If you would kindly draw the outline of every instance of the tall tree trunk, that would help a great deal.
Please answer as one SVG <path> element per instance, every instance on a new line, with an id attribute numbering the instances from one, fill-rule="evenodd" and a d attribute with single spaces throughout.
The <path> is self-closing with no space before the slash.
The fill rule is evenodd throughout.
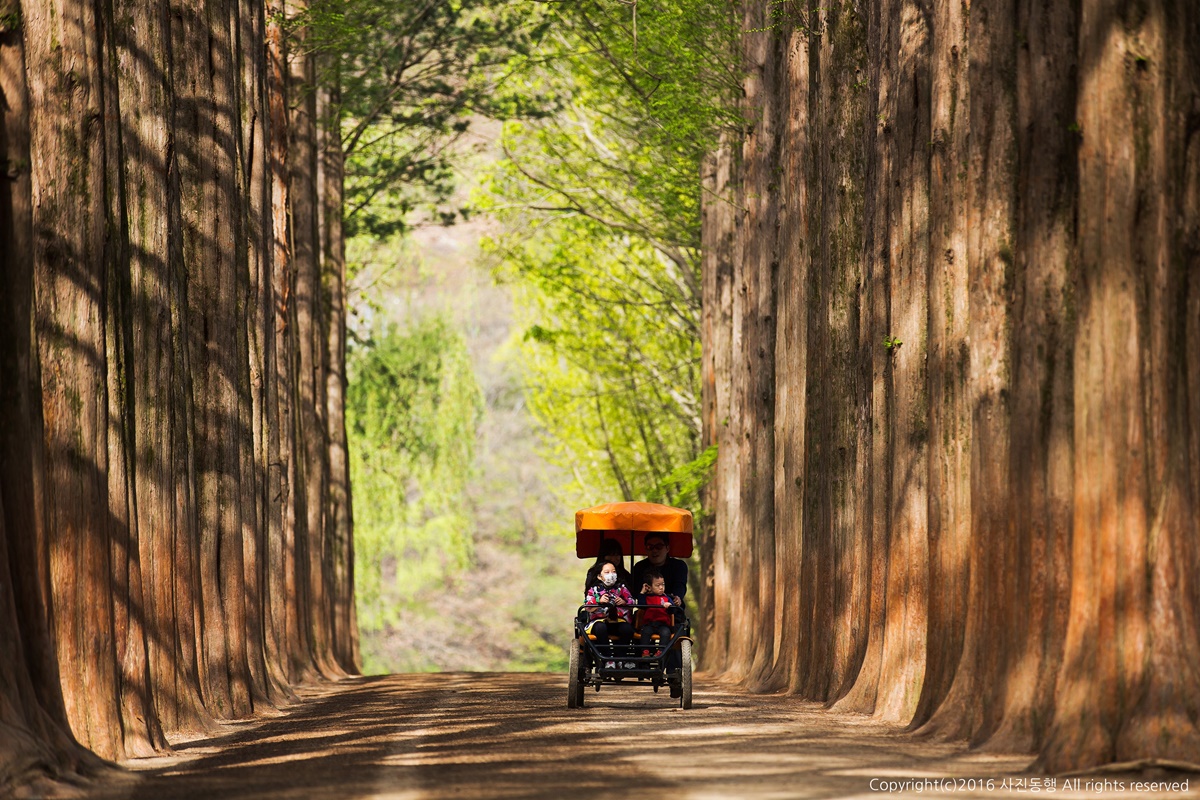
<path id="1" fill-rule="evenodd" d="M 308 539 L 306 524 L 314 506 L 319 520 L 327 497 L 298 490 L 298 434 L 323 443 L 337 417 L 345 459 L 341 383 L 332 402 L 326 396 L 329 357 L 344 375 L 344 300 L 339 300 L 339 345 L 327 356 L 316 265 L 308 276 L 309 419 L 298 420 L 298 372 L 302 358 L 287 234 L 292 211 L 284 15 L 267 16 L 259 0 L 169 0 L 140 4 L 111 0 L 92 5 L 38 0 L 20 6 L 0 5 L 0 145 L 6 165 L 0 201 L 0 277 L 5 288 L 0 327 L 0 616 L 7 621 L 0 636 L 0 778 L 102 768 L 72 737 L 107 758 L 146 754 L 167 746 L 166 735 L 205 729 L 214 715 L 243 716 L 290 696 L 289 681 L 313 673 L 309 618 L 338 635 L 338 659 L 353 668 L 356 657 L 348 489 L 343 483 L 338 546 Z M 327 597 L 315 608 L 310 585 L 337 575 L 337 620 Z M 327 183 L 340 222 L 341 166 Z M 311 180 L 304 194 L 311 210 L 319 195 Z"/>
<path id="2" fill-rule="evenodd" d="M 935 0 L 931 50 L 931 118 L 928 324 L 929 470 L 928 487 L 929 611 L 924 682 L 913 724 L 925 723 L 949 693 L 962 653 L 966 612 L 971 510 L 970 461 L 970 416 L 967 393 L 969 368 L 967 242 L 967 172 L 961 167 L 967 160 L 970 99 L 966 8 L 956 0 Z"/>
<path id="3" fill-rule="evenodd" d="M 788 90 L 784 102 L 782 141 L 793 143 L 780 159 L 779 242 L 774 353 L 775 361 L 773 396 L 774 481 L 773 494 L 775 557 L 773 582 L 778 595 L 774 606 L 773 667 L 766 686 L 794 686 L 801 678 L 802 649 L 810 645 L 806 623 L 813 606 L 805 604 L 805 585 L 799 578 L 802 568 L 811 562 L 803 560 L 806 482 L 809 477 L 805 469 L 806 428 L 809 417 L 806 359 L 810 353 L 806 312 L 809 302 L 809 242 L 807 174 L 811 164 L 808 135 L 810 123 L 810 45 L 805 31 L 791 31 L 786 49 L 784 80 Z"/>
<path id="4" fill-rule="evenodd" d="M 295 558 L 296 482 L 294 400 L 295 372 L 293 274 L 289 209 L 289 122 L 288 117 L 287 54 L 284 27 L 285 6 L 281 0 L 267 2 L 267 89 L 269 120 L 269 157 L 271 181 L 271 318 L 273 353 L 268 354 L 267 363 L 272 365 L 266 400 L 269 418 L 268 449 L 268 488 L 267 645 L 268 667 L 281 670 L 276 682 L 287 684 L 301 675 Z"/>
<path id="5" fill-rule="evenodd" d="M 860 601 L 861 628 L 865 633 L 860 667 L 854 681 L 835 707 L 850 711 L 871 713 L 876 710 L 883 665 L 883 652 L 888 610 L 886 602 L 889 580 L 889 534 L 892 483 L 890 476 L 893 412 L 891 352 L 882 342 L 891 330 L 890 307 L 891 277 L 889 239 L 892 156 L 887 121 L 896 117 L 891 61 L 898 37 L 891 8 L 881 3 L 868 6 L 867 41 L 880 43 L 868 52 L 864 153 L 865 181 L 863 247 L 864 258 L 860 313 L 866 322 L 861 325 L 859 342 L 865 381 L 864 415 L 868 424 L 859 428 L 859 454 L 865 470 L 861 475 L 862 521 L 860 528 L 866 541 L 860 546 L 869 588 Z M 809 469 L 822 469 L 824 465 L 809 463 Z"/>
<path id="6" fill-rule="evenodd" d="M 1017 47 L 1016 125 L 1020 191 L 1016 218 L 1012 312 L 1015 321 L 1012 338 L 1010 485 L 1006 535 L 1014 541 L 1015 606 L 1005 612 L 1014 625 L 1011 659 L 1004 686 L 1004 705 L 1000 727 L 989 742 L 989 747 L 1028 750 L 1039 748 L 1044 736 L 1064 641 L 1071 565 L 1071 499 L 1073 479 L 1071 436 L 1073 417 L 1071 369 L 1074 343 L 1071 266 L 1077 208 L 1077 138 L 1070 129 L 1075 105 L 1076 54 L 1060 42 L 1076 40 L 1077 13 L 1069 4 L 1050 7 L 1034 2 L 1019 3 L 1016 27 L 1028 37 L 1026 45 Z"/>
<path id="7" fill-rule="evenodd" d="M 320 398 L 324 391 L 323 361 L 324 339 L 322 328 L 318 211 L 319 201 L 316 99 L 315 56 L 305 48 L 306 29 L 301 25 L 293 34 L 298 45 L 289 55 L 290 115 L 291 148 L 289 196 L 292 219 L 293 262 L 295 271 L 295 342 L 298 371 L 295 386 L 297 453 L 296 536 L 297 582 L 304 584 L 307 600 L 300 608 L 301 651 L 296 656 L 325 674 L 331 674 L 327 589 L 322 558 L 324 547 L 324 506 L 327 482 L 325 430 Z M 303 15 L 309 6 L 302 0 L 289 7 L 289 14 Z"/>
<path id="8" fill-rule="evenodd" d="M 201 582 L 201 679 L 207 706 L 219 716 L 236 718 L 250 714 L 249 671 L 246 657 L 244 565 L 239 441 L 242 435 L 238 380 L 242 358 L 238 350 L 238 244 L 243 235 L 236 179 L 237 166 L 234 75 L 229 23 L 231 11 L 227 0 L 175 0 L 173 34 L 178 158 L 182 181 L 183 254 L 191 327 L 197 492 Z"/>
<path id="9" fill-rule="evenodd" d="M 1070 604 L 1055 716 L 1040 763 L 1052 771 L 1153 756 L 1194 761 L 1200 753 L 1199 632 L 1196 597 L 1200 505 L 1194 489 L 1194 419 L 1189 419 L 1188 388 L 1195 386 L 1195 321 L 1186 315 L 1196 307 L 1196 61 L 1198 14 L 1188 3 L 1086 3 L 1080 18 L 1080 85 L 1076 119 L 1083 138 L 1079 151 L 1078 270 L 1074 386 L 1074 518 Z"/>
<path id="10" fill-rule="evenodd" d="M 132 756 L 148 756 L 166 744 L 151 698 L 144 611 L 145 606 L 136 507 L 133 395 L 128 386 L 134 365 L 133 345 L 129 226 L 125 201 L 124 152 L 119 94 L 117 33 L 112 3 L 99 4 L 104 20 L 102 44 L 105 64 L 104 106 L 112 112 L 105 115 L 105 188 L 106 230 L 111 232 L 106 253 L 105 299 L 105 340 L 108 453 L 109 540 L 112 571 L 109 590 L 112 596 L 117 690 L 121 707 L 125 753 Z"/>
<path id="11" fill-rule="evenodd" d="M 714 485 L 712 638 L 722 666 L 752 689 L 783 684 L 805 696 L 909 724 L 924 734 L 1038 752 L 1046 769 L 1078 769 L 1117 759 L 1200 758 L 1198 526 L 1200 451 L 1194 420 L 1200 407 L 1200 112 L 1200 12 L 1180 2 L 1049 4 L 1012 0 L 968 6 L 948 0 L 881 0 L 822 8 L 787 3 L 767 26 L 762 3 L 749 7 L 747 100 L 752 123 L 742 184 L 747 223 L 736 232 L 733 313 L 704 327 L 708 353 L 730 345 L 730 413 Z M 760 539 L 757 394 L 762 256 L 776 249 L 780 273 L 774 355 L 774 539 Z M 764 205 L 776 157 L 789 193 L 778 200 L 779 231 Z M 704 215 L 705 271 L 718 269 L 719 219 Z M 790 126 L 776 156 L 761 141 L 779 118 Z M 766 64 L 788 42 L 788 69 L 777 87 Z M 775 577 L 775 611 L 759 593 L 764 570 Z M 773 646 L 774 670 L 767 676 L 757 668 Z M 757 613 L 758 639 L 743 630 L 746 617 Z"/>
<path id="12" fill-rule="evenodd" d="M 702 204 L 703 266 L 702 332 L 703 364 L 702 389 L 704 444 L 719 446 L 712 483 L 705 489 L 706 507 L 712 507 L 713 517 L 701 550 L 705 608 L 702 614 L 710 635 L 701 640 L 703 662 L 707 670 L 724 670 L 728 629 L 727 600 L 730 589 L 726 570 L 730 515 L 727 499 L 736 486 L 737 462 L 733 456 L 740 427 L 731 419 L 733 306 L 736 245 L 741 214 L 740 207 L 737 148 L 731 141 L 733 135 L 726 133 L 706 166 Z"/>
<path id="13" fill-rule="evenodd" d="M 123 180 L 129 245 L 131 344 L 136 357 L 128 378 L 135 444 L 133 463 L 137 526 L 144 587 L 142 613 L 147 629 L 156 633 L 148 637 L 149 680 L 157 712 L 167 729 L 196 728 L 208 717 L 201 708 L 195 656 L 195 634 L 190 623 L 193 597 L 198 588 L 190 579 L 180 585 L 181 562 L 189 562 L 195 527 L 189 515 L 179 515 L 180 484 L 190 482 L 190 474 L 177 475 L 181 446 L 187 435 L 188 415 L 177 388 L 190 378 L 179 370 L 187 333 L 177 309 L 183 301 L 182 276 L 178 274 L 178 204 L 172 193 L 173 158 L 171 128 L 174 120 L 171 96 L 167 4 L 117 4 L 114 13 L 134 22 L 115 31 L 118 87 L 122 99 L 138 112 L 128 115 L 123 131 Z"/>
<path id="14" fill-rule="evenodd" d="M 62 698 L 53 637 L 48 621 L 48 557 L 40 503 L 42 459 L 37 362 L 33 331 L 33 239 L 28 96 L 20 19 L 16 3 L 0 4 L 0 123 L 0 161 L 8 166 L 0 181 L 0 285 L 5 286 L 0 307 L 0 417 L 6 421 L 0 428 L 0 732 L 0 785 L 18 785 L 36 776 L 68 772 L 97 762 L 71 737 Z"/>
<path id="15" fill-rule="evenodd" d="M 250 675 L 252 698 L 255 708 L 284 699 L 278 675 L 267 666 L 267 585 L 269 506 L 267 478 L 270 468 L 268 457 L 270 419 L 268 415 L 267 388 L 273 353 L 271 342 L 273 331 L 271 284 L 272 227 L 271 180 L 268 157 L 266 18 L 263 0 L 242 0 L 235 20 L 233 50 L 239 58 L 239 117 L 238 158 L 245 236 L 244 266 L 239 269 L 241 304 L 246 310 L 245 339 L 238 342 L 239 353 L 246 352 L 244 383 L 239 388 L 242 427 L 241 454 L 243 525 L 243 565 L 245 569 L 247 662 Z"/>
<path id="16" fill-rule="evenodd" d="M 326 563 L 330 570 L 332 652 L 335 664 L 345 673 L 359 672 L 359 660 L 355 648 L 357 629 L 354 596 L 353 521 L 345 411 L 346 371 L 346 273 L 343 190 L 345 167 L 341 137 L 340 76 L 335 65 L 326 79 L 329 95 L 324 123 L 323 176 L 324 180 L 323 201 L 325 226 L 324 281 L 327 291 L 327 310 L 324 327 L 327 334 L 325 389 L 329 473 L 328 496 L 325 518 Z"/>
<path id="17" fill-rule="evenodd" d="M 106 757 L 124 756 L 116 675 L 113 609 L 111 586 L 107 374 L 105 323 L 108 264 L 106 226 L 104 64 L 96 6 L 49 0 L 24 7 L 27 68 L 41 79 L 29 82 L 34 243 L 35 323 L 40 367 L 45 446 L 45 527 L 49 549 L 52 617 L 65 705 L 73 731 L 89 748 Z"/>
<path id="18" fill-rule="evenodd" d="M 742 175 L 746 183 L 744 230 L 756 234 L 749 237 L 735 275 L 734 316 L 740 318 L 740 335 L 733 342 L 734 412 L 743 422 L 743 437 L 738 444 L 739 460 L 750 477 L 739 484 L 741 514 L 736 517 L 739 572 L 731 576 L 728 658 L 733 674 L 746 676 L 755 690 L 771 688 L 767 680 L 773 660 L 773 636 L 764 634 L 759 619 L 774 619 L 774 481 L 768 479 L 774 468 L 774 411 L 775 281 L 778 264 L 775 252 L 779 111 L 775 96 L 781 69 L 781 50 L 772 35 L 751 33 L 746 40 L 747 77 L 745 83 L 747 114 L 753 122 L 743 144 Z M 766 6 L 751 6 L 746 7 L 747 29 L 761 28 L 766 22 Z"/>

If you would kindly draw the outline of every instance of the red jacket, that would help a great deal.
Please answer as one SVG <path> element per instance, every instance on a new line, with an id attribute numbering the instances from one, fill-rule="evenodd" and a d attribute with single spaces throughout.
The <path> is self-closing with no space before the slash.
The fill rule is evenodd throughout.
<path id="1" fill-rule="evenodd" d="M 658 606 L 662 608 L 648 608 L 643 610 L 642 624 L 659 623 L 671 625 L 673 621 L 670 612 L 665 608 L 672 605 L 671 600 L 667 595 L 654 595 L 646 594 L 642 601 L 642 605 Z"/>

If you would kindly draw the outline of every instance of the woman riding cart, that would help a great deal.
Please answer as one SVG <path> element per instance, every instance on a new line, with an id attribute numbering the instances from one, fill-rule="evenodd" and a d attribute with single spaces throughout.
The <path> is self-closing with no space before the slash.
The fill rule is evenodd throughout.
<path id="1" fill-rule="evenodd" d="M 576 512 L 576 555 L 582 559 L 597 559 L 588 573 L 584 604 L 577 609 L 569 665 L 568 708 L 584 706 L 584 690 L 590 685 L 598 692 L 605 685 L 648 685 L 656 692 L 665 685 L 685 710 L 692 705 L 692 643 L 690 625 L 680 596 L 667 593 L 668 581 L 648 558 L 633 573 L 647 579 L 637 586 L 625 586 L 631 575 L 623 569 L 623 554 L 648 555 L 647 543 L 656 550 L 653 561 L 663 562 L 662 542 L 670 555 L 687 557 L 692 553 L 692 515 L 688 510 L 650 503 L 624 502 L 597 506 Z"/>

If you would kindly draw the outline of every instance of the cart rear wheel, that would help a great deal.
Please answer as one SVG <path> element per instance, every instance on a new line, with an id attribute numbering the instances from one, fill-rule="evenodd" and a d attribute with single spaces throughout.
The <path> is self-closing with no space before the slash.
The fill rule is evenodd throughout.
<path id="1" fill-rule="evenodd" d="M 567 704 L 569 708 L 584 707 L 584 684 L 582 678 L 582 671 L 580 645 L 579 640 L 575 639 L 571 642 L 569 661 L 569 676 Z"/>
<path id="2" fill-rule="evenodd" d="M 681 708 L 689 710 L 692 706 L 693 672 L 692 653 L 692 642 L 686 639 L 680 642 L 680 652 L 682 664 L 680 676 L 682 694 L 680 700 Z"/>

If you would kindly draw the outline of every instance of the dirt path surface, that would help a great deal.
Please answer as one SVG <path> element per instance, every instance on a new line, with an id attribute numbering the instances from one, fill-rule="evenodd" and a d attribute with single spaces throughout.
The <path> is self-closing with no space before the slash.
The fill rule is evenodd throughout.
<path id="1" fill-rule="evenodd" d="M 1060 777 L 1051 795 L 1042 778 L 1035 793 L 1032 776 L 1022 776 L 1030 757 L 969 752 L 962 746 L 917 741 L 894 728 L 858 716 L 835 714 L 789 697 L 742 694 L 698 679 L 694 708 L 680 711 L 665 693 L 655 694 L 648 688 L 607 688 L 598 695 L 589 689 L 584 710 L 567 710 L 563 675 L 458 673 L 359 678 L 303 691 L 303 700 L 277 718 L 230 726 L 214 737 L 180 745 L 171 757 L 134 760 L 125 764 L 140 776 L 133 784 L 90 795 L 104 800 L 221 799 L 320 800 L 463 798 L 594 798 L 603 797 L 704 799 L 717 798 L 1020 797 L 1093 798 L 1192 797 L 1200 795 L 1200 775 L 1083 776 L 1079 789 L 1067 788 Z M 1190 792 L 1135 790 L 1132 780 L 1189 781 Z M 1099 792 L 1093 782 L 1122 781 L 1124 790 Z M 903 782 L 955 780 L 940 788 Z M 1027 781 L 1023 790 L 1011 783 L 1015 776 Z M 887 792 L 888 782 L 906 787 Z"/>

